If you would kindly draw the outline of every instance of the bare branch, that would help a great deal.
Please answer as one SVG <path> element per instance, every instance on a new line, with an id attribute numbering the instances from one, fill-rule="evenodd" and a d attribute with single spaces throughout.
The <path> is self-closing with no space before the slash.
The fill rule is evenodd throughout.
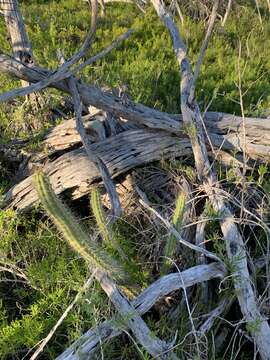
<path id="1" fill-rule="evenodd" d="M 111 43 L 108 47 L 104 49 L 99 53 L 95 55 L 87 60 L 82 64 L 81 64 L 72 70 L 72 74 L 75 74 L 80 71 L 87 66 L 88 66 L 99 60 L 104 57 L 120 44 L 121 42 L 125 40 L 133 33 L 133 29 L 129 29 L 128 31 L 122 34 Z"/>
<path id="2" fill-rule="evenodd" d="M 208 317 L 208 319 L 202 324 L 198 330 L 198 332 L 202 335 L 210 331 L 214 323 L 215 319 L 221 315 L 226 307 L 229 303 L 229 300 L 225 299 L 220 302 L 220 304 L 213 310 L 212 310 Z"/>
<path id="3" fill-rule="evenodd" d="M 6 101 L 18 96 L 22 96 L 30 94 L 30 93 L 39 91 L 47 87 L 52 84 L 60 81 L 66 78 L 71 76 L 69 69 L 84 56 L 93 42 L 94 41 L 97 23 L 97 0 L 91 0 L 92 7 L 91 26 L 90 30 L 82 46 L 77 53 L 76 53 L 68 60 L 55 71 L 47 73 L 49 76 L 37 83 L 23 88 L 10 91 L 5 93 L 0 96 L 0 102 Z"/>
<path id="4" fill-rule="evenodd" d="M 66 309 L 59 319 L 50 331 L 46 337 L 42 340 L 37 349 L 31 357 L 30 360 L 34 360 L 38 357 L 40 353 L 42 353 L 45 347 L 53 336 L 56 331 L 65 319 L 76 304 L 81 298 L 83 294 L 89 287 L 92 283 L 94 279 L 95 272 L 91 274 L 91 275 L 87 280 L 80 290 L 79 290 L 74 299 Z"/>
<path id="5" fill-rule="evenodd" d="M 196 82 L 199 75 L 200 70 L 206 50 L 212 33 L 217 15 L 217 12 L 219 4 L 219 0 L 215 0 L 214 3 L 210 17 L 207 31 L 203 42 L 201 48 L 200 52 L 199 57 L 196 64 L 193 79 L 193 81 L 190 93 L 191 98 L 193 99 L 196 85 Z"/>
<path id="6" fill-rule="evenodd" d="M 75 112 L 76 114 L 76 128 L 81 137 L 82 142 L 89 158 L 95 164 L 99 170 L 105 187 L 108 193 L 111 202 L 112 210 L 112 222 L 115 222 L 122 212 L 119 197 L 116 191 L 116 188 L 114 183 L 105 164 L 99 156 L 98 156 L 92 151 L 91 146 L 90 138 L 88 137 L 82 121 L 82 105 L 79 93 L 77 88 L 76 81 L 71 77 L 68 81 L 73 98 Z"/>
<path id="7" fill-rule="evenodd" d="M 222 21 L 221 26 L 224 27 L 230 12 L 233 0 L 228 0 L 228 3 L 224 17 Z"/>
<path id="8" fill-rule="evenodd" d="M 25 27 L 23 19 L 20 11 L 19 6 L 18 0 L 0 0 L 0 10 L 4 16 L 8 32 L 10 36 L 13 53 L 15 59 L 24 63 L 28 63 L 28 64 L 32 62 L 32 51 L 31 44 L 28 38 Z"/>
<path id="9" fill-rule="evenodd" d="M 183 287 L 187 288 L 199 283 L 210 280 L 214 278 L 223 278 L 225 274 L 223 269 L 219 263 L 213 263 L 209 265 L 202 265 L 193 267 L 182 272 L 180 277 L 178 272 L 161 277 L 144 290 L 136 299 L 131 302 L 132 305 L 140 315 L 142 315 L 151 309 L 151 308 L 158 300 L 172 292 L 183 288 Z M 89 330 L 76 341 L 55 360 L 80 360 L 80 355 L 89 355 L 96 350 L 100 343 L 119 335 L 122 331 L 117 328 L 115 319 L 103 323 L 96 328 Z"/>
<path id="10" fill-rule="evenodd" d="M 6 92 L 0 95 L 0 102 L 7 101 L 19 96 L 24 96 L 29 94 L 33 92 L 37 92 L 49 86 L 54 86 L 54 84 L 60 82 L 60 81 L 70 77 L 74 74 L 80 71 L 87 66 L 88 66 L 99 60 L 105 56 L 111 51 L 118 46 L 121 42 L 125 40 L 132 34 L 133 30 L 131 29 L 125 33 L 121 35 L 113 41 L 111 45 L 106 48 L 96 55 L 92 57 L 72 70 L 62 66 L 55 72 L 48 72 L 46 78 L 30 86 L 17 89 Z M 75 63 L 73 63 L 69 66 L 71 66 Z"/>
<path id="11" fill-rule="evenodd" d="M 153 356 L 160 359 L 170 359 L 175 360 L 179 359 L 169 350 L 173 346 L 165 342 L 154 336 L 132 303 L 129 302 L 125 297 L 119 290 L 115 283 L 108 277 L 106 273 L 102 272 L 100 269 L 96 269 L 95 277 L 99 282 L 102 288 L 110 299 L 121 316 L 123 320 L 132 331 L 136 338 L 139 343 Z"/>
<path id="12" fill-rule="evenodd" d="M 139 199 L 140 204 L 148 210 L 152 212 L 155 216 L 161 220 L 166 227 L 177 239 L 180 243 L 193 250 L 205 255 L 206 256 L 219 262 L 224 266 L 223 262 L 219 257 L 212 253 L 202 247 L 195 245 L 190 242 L 189 242 L 182 238 L 182 237 L 176 229 L 172 226 L 168 220 L 163 217 L 153 208 L 149 205 L 144 193 L 136 186 L 136 189 L 140 197 L 140 201 Z"/>

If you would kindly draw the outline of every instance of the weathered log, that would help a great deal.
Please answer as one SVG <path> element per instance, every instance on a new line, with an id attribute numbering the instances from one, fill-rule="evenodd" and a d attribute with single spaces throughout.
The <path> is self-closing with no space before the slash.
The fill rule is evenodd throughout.
<path id="1" fill-rule="evenodd" d="M 176 114 L 170 114 L 153 109 L 141 104 L 130 101 L 128 104 L 122 102 L 120 98 L 106 92 L 97 87 L 84 84 L 80 82 L 78 88 L 82 99 L 85 105 L 89 106 L 91 105 L 122 118 L 151 128 L 163 130 L 177 134 L 181 134 L 181 124 L 178 122 L 183 118 Z M 0 58 L 0 71 L 34 83 L 50 76 L 51 72 L 45 69 L 34 66 L 30 68 L 10 57 L 1 53 Z M 237 131 L 240 139 L 243 134 L 243 119 L 238 116 L 216 112 L 208 112 L 205 116 L 205 122 L 208 130 L 212 133 L 222 134 Z M 246 136 L 250 138 L 250 144 L 268 145 L 270 137 L 270 119 L 263 119 L 247 117 L 245 120 Z M 64 80 L 50 85 L 65 92 L 70 92 Z M 266 148 L 262 148 L 263 154 L 269 154 Z"/>
<path id="2" fill-rule="evenodd" d="M 87 165 L 83 149 L 72 150 L 80 145 L 80 137 L 75 128 L 75 119 L 69 119 L 51 130 L 46 136 L 42 143 L 43 151 L 33 155 L 30 159 L 30 168 L 37 168 L 50 157 L 61 157 L 44 166 L 46 171 L 53 176 L 51 180 L 57 194 L 70 189 L 72 198 L 78 198 L 88 193 L 94 181 L 100 181 L 100 177 L 91 165 Z M 106 163 L 112 176 L 114 177 L 133 168 L 162 158 L 179 157 L 191 154 L 191 148 L 189 140 L 183 135 L 176 137 L 168 132 L 151 130 L 145 127 L 137 130 L 128 130 L 123 133 L 108 138 L 92 146 Z M 211 132 L 209 136 L 215 149 L 221 149 L 215 156 L 229 165 L 233 162 L 237 163 L 236 159 L 223 151 L 241 151 L 241 144 L 243 140 L 241 123 L 242 119 L 228 114 L 208 113 L 206 120 L 207 127 Z M 268 136 L 270 137 L 269 120 L 255 119 L 246 119 L 246 153 L 250 158 L 270 161 L 270 147 L 266 145 Z M 24 180 L 9 190 L 5 197 L 5 203 L 23 211 L 33 205 L 36 200 L 36 195 L 32 192 L 31 177 Z M 105 115 L 101 112 L 94 117 L 88 116 L 84 117 L 84 121 L 88 134 L 92 139 L 96 141 L 95 130 L 96 123 L 102 126 L 101 120 L 105 120 Z M 123 128 L 129 128 L 129 123 L 123 122 Z M 228 127 L 232 129 L 231 133 L 225 135 Z M 63 151 L 69 151 L 69 153 L 62 155 Z M 117 162 L 118 168 L 114 167 Z M 265 134 L 259 136 L 260 132 Z"/>
<path id="3" fill-rule="evenodd" d="M 216 112 L 207 112 L 205 115 L 205 123 L 206 127 L 214 146 L 227 150 L 233 150 L 242 151 L 242 146 L 244 139 L 243 119 L 241 117 L 229 114 Z M 247 147 L 247 155 L 254 160 L 261 159 L 267 162 L 270 158 L 270 119 L 252 118 L 248 116 L 245 120 L 245 132 Z M 45 136 L 44 145 L 47 150 L 46 155 L 72 147 L 80 142 L 80 138 L 75 127 L 75 119 L 73 118 L 66 121 L 54 128 Z M 101 112 L 92 117 L 90 116 L 84 116 L 85 127 L 89 129 L 89 133 L 95 131 L 91 125 L 91 120 L 105 121 L 105 114 Z M 179 122 L 175 134 L 183 136 L 183 132 L 179 132 L 182 126 L 182 115 L 166 115 L 171 116 Z M 125 129 L 136 127 L 129 122 L 125 122 L 120 120 L 121 126 Z M 164 129 L 170 132 L 171 127 Z"/>
<path id="4" fill-rule="evenodd" d="M 91 146 L 93 152 L 102 158 L 112 176 L 114 177 L 135 167 L 152 161 L 175 156 L 182 156 L 190 153 L 190 145 L 188 140 L 184 138 L 180 140 L 165 132 L 160 132 L 140 130 L 130 130 L 113 137 L 107 139 Z M 55 192 L 58 194 L 66 190 L 71 190 L 71 196 L 74 200 L 88 193 L 90 188 L 93 183 L 100 180 L 100 175 L 95 165 L 90 163 L 84 150 L 81 148 L 69 152 L 61 156 L 54 161 L 44 166 L 44 171 L 50 176 L 50 180 Z M 37 200 L 37 195 L 32 184 L 32 176 L 30 176 L 9 190 L 5 196 L 5 203 L 19 210 L 25 210 L 34 204 Z"/>

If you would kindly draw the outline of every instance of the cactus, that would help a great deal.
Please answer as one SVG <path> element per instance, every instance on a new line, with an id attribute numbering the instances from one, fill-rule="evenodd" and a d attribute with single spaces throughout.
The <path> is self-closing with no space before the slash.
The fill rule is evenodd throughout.
<path id="1" fill-rule="evenodd" d="M 118 241 L 118 237 L 116 235 L 117 224 L 109 224 L 106 218 L 102 205 L 101 197 L 99 192 L 97 188 L 91 189 L 91 195 L 90 200 L 91 206 L 98 228 L 103 240 L 104 244 L 108 249 L 112 249 L 118 252 L 118 253 L 124 261 L 128 261 L 128 258 L 122 249 L 121 245 Z"/>
<path id="2" fill-rule="evenodd" d="M 177 240 L 174 235 L 171 234 L 168 239 L 164 250 L 164 261 L 161 268 L 161 273 L 162 275 L 166 274 L 171 266 L 171 262 L 170 260 L 173 256 L 175 252 L 177 244 Z M 181 192 L 177 198 L 174 212 L 172 222 L 177 231 L 179 231 L 181 227 L 185 208 L 186 198 L 185 193 Z"/>
<path id="3" fill-rule="evenodd" d="M 104 242 L 107 246 L 111 247 L 111 245 L 110 238 L 111 238 L 109 230 L 104 211 L 102 206 L 101 197 L 99 192 L 97 188 L 95 188 L 91 190 L 91 196 L 90 201 L 92 210 L 99 230 Z"/>
<path id="4" fill-rule="evenodd" d="M 79 224 L 77 220 L 71 212 L 61 201 L 54 192 L 50 184 L 48 179 L 42 171 L 38 171 L 35 175 L 34 179 L 34 183 L 40 200 L 45 209 L 65 239 L 69 243 L 70 247 L 82 256 L 85 260 L 93 266 L 101 269 L 118 281 L 122 283 L 127 281 L 126 273 L 120 265 L 103 249 L 95 242 L 92 241 L 87 234 Z"/>

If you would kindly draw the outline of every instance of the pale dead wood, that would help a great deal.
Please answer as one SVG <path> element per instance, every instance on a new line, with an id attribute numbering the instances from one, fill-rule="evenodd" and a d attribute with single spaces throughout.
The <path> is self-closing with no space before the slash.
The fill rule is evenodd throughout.
<path id="1" fill-rule="evenodd" d="M 154 357 L 161 359 L 172 359 L 177 360 L 178 358 L 174 353 L 170 351 L 172 347 L 172 344 L 168 344 L 164 341 L 160 340 L 158 337 L 154 336 L 144 321 L 141 317 L 139 313 L 132 303 L 122 294 L 114 282 L 109 278 L 107 274 L 99 269 L 95 269 L 95 277 L 99 282 L 102 288 L 105 292 L 114 305 L 116 309 L 121 316 L 122 320 L 133 333 L 137 341 Z"/>
<path id="2" fill-rule="evenodd" d="M 133 32 L 132 28 L 131 30 L 130 28 L 128 31 L 122 34 L 113 41 L 109 46 L 104 49 L 99 53 L 93 56 L 87 60 L 83 63 L 74 68 L 71 72 L 73 73 L 71 74 L 75 74 L 80 71 L 87 66 L 88 66 L 101 59 L 104 57 L 120 44 L 122 42 L 128 38 Z"/>
<path id="3" fill-rule="evenodd" d="M 244 241 L 234 221 L 234 217 L 224 200 L 219 194 L 216 177 L 211 167 L 208 157 L 201 124 L 202 118 L 199 107 L 194 99 L 190 98 L 190 92 L 193 80 L 193 77 L 185 46 L 181 39 L 178 30 L 169 14 L 167 13 L 163 4 L 160 0 L 152 0 L 153 5 L 160 18 L 164 23 L 170 33 L 182 76 L 181 85 L 181 106 L 183 121 L 189 129 L 189 135 L 193 151 L 196 167 L 198 172 L 198 176 L 201 181 L 214 209 L 219 213 L 222 219 L 220 222 L 226 245 L 228 257 L 236 267 L 235 275 L 233 280 L 241 310 L 245 320 L 249 324 L 258 324 L 255 330 L 251 326 L 250 331 L 261 355 L 262 359 L 270 359 L 270 329 L 267 321 L 263 318 L 257 305 L 257 299 L 250 280 Z"/>
<path id="4" fill-rule="evenodd" d="M 119 98 L 112 95 L 96 87 L 81 83 L 77 86 L 84 105 L 91 106 L 107 111 L 120 117 L 151 128 L 163 130 L 180 135 L 182 126 L 179 122 L 183 117 L 179 115 L 170 114 L 153 109 L 141 104 L 130 101 L 128 104 L 121 102 Z M 270 153 L 268 149 L 270 137 L 270 119 L 249 118 L 245 118 L 246 135 L 249 139 L 251 155 L 261 154 L 268 157 Z M 224 113 L 212 112 L 208 112 L 205 116 L 206 127 L 210 133 L 216 133 L 217 139 L 219 134 L 227 134 L 228 131 L 237 132 L 237 136 L 235 136 L 235 141 L 241 149 L 242 126 L 243 118 L 233 115 Z M 0 57 L 0 71 L 16 77 L 33 83 L 38 82 L 51 75 L 51 71 L 34 66 L 30 68 L 10 57 L 2 54 Z M 70 92 L 64 81 L 60 81 L 55 84 L 50 85 L 62 91 Z M 223 140 L 218 143 L 224 143 Z"/>
<path id="5" fill-rule="evenodd" d="M 99 53 L 93 56 L 84 62 L 73 69 L 69 69 L 83 57 L 87 50 L 90 46 L 94 39 L 94 33 L 95 29 L 92 28 L 87 37 L 81 49 L 70 59 L 64 64 L 56 70 L 52 72 L 42 80 L 34 84 L 30 85 L 26 87 L 20 88 L 14 90 L 8 91 L 0 95 L 0 102 L 7 101 L 17 97 L 31 94 L 31 93 L 40 91 L 45 88 L 53 85 L 53 84 L 70 77 L 83 69 L 104 57 L 132 34 L 134 30 L 130 29 L 121 35 L 112 42 L 109 46 L 104 49 Z M 92 20 L 93 27 L 96 27 L 96 22 Z"/>
<path id="6" fill-rule="evenodd" d="M 221 26 L 224 27 L 229 15 L 232 5 L 233 0 L 228 0 L 228 2 L 225 14 L 222 21 Z"/>
<path id="7" fill-rule="evenodd" d="M 217 307 L 213 310 L 212 310 L 208 316 L 207 320 L 199 327 L 198 332 L 202 335 L 210 331 L 213 326 L 215 320 L 222 314 L 229 302 L 227 299 L 223 299 Z"/>
<path id="8" fill-rule="evenodd" d="M 193 83 L 191 87 L 190 96 L 192 99 L 194 96 L 195 89 L 196 85 L 196 82 L 200 72 L 200 70 L 206 50 L 208 46 L 209 41 L 211 37 L 217 15 L 217 12 L 219 4 L 219 0 L 214 0 L 214 2 L 207 29 L 204 40 L 203 41 L 197 62 L 195 67 L 193 79 Z"/>
<path id="9" fill-rule="evenodd" d="M 234 150 L 238 149 L 242 152 L 242 143 L 244 142 L 243 123 L 243 118 L 233 115 L 223 113 L 211 112 L 205 113 L 205 123 L 211 140 L 218 148 L 218 144 L 222 144 L 222 150 L 217 151 L 217 158 L 220 151 L 233 149 L 230 145 L 235 145 Z M 247 147 L 247 155 L 252 158 L 268 159 L 267 152 L 270 156 L 270 119 L 249 118 L 245 117 L 245 131 Z M 47 154 L 49 155 L 57 151 L 67 149 L 80 142 L 80 138 L 76 130 L 74 118 L 66 121 L 56 127 L 51 129 L 45 137 L 44 145 L 47 149 Z M 86 128 L 90 131 L 94 120 L 105 121 L 107 115 L 103 112 L 99 111 L 96 115 L 83 117 Z M 129 121 L 122 121 L 118 119 L 124 131 L 136 127 L 136 124 Z M 172 117 L 172 120 L 179 120 L 178 127 L 174 132 L 179 136 L 179 128 L 182 128 L 182 115 L 176 115 L 164 114 Z M 153 110 L 152 117 L 157 116 L 156 122 L 158 122 L 159 113 Z M 237 159 L 232 158 L 227 154 L 228 159 L 227 162 L 233 161 L 237 161 Z M 167 131 L 170 132 L 171 128 L 168 126 Z M 87 134 L 94 139 L 92 134 Z"/>
<path id="10" fill-rule="evenodd" d="M 32 64 L 34 63 L 31 44 L 28 37 L 22 15 L 20 11 L 19 4 L 18 0 L 0 0 L 0 8 L 4 17 L 6 25 L 9 35 L 13 52 L 15 59 L 22 62 L 26 64 Z M 27 81 L 21 80 L 22 87 L 26 87 L 30 84 Z"/>
<path id="11" fill-rule="evenodd" d="M 151 308 L 158 300 L 172 292 L 183 288 L 183 287 L 187 288 L 199 283 L 210 280 L 214 278 L 223 278 L 225 275 L 223 268 L 217 263 L 213 263 L 208 265 L 202 265 L 193 267 L 181 272 L 181 281 L 179 273 L 175 273 L 164 276 L 158 279 L 142 292 L 136 299 L 131 302 L 132 305 L 140 315 L 142 315 L 151 309 Z M 80 360 L 80 355 L 86 355 L 92 358 L 91 355 L 96 351 L 100 344 L 100 343 L 119 335 L 122 331 L 122 329 L 118 329 L 116 319 L 112 319 L 101 324 L 96 328 L 89 330 L 76 341 L 55 360 Z"/>
<path id="12" fill-rule="evenodd" d="M 195 245 L 192 243 L 185 240 L 177 230 L 173 227 L 169 221 L 162 216 L 159 212 L 149 205 L 149 202 L 144 193 L 136 186 L 136 190 L 138 193 L 140 197 L 139 201 L 141 205 L 154 214 L 177 239 L 181 244 L 199 253 L 204 255 L 209 258 L 213 259 L 223 264 L 223 262 L 218 256 L 202 247 Z"/>
<path id="13" fill-rule="evenodd" d="M 258 14 L 259 20 L 262 26 L 262 19 L 260 9 L 259 1 L 258 0 L 254 0 L 256 5 L 256 7 Z"/>
<path id="14" fill-rule="evenodd" d="M 137 166 L 148 163 L 154 160 L 169 158 L 173 156 L 182 156 L 190 153 L 190 144 L 188 139 L 178 140 L 174 137 L 164 132 L 160 132 L 141 130 L 129 130 L 100 142 L 91 145 L 92 152 L 103 160 L 112 177 L 114 177 Z M 44 170 L 49 177 L 54 191 L 58 194 L 66 190 L 71 189 L 71 198 L 76 199 L 88 193 L 90 188 L 96 181 L 100 181 L 100 174 L 94 163 L 90 163 L 84 149 L 76 149 L 65 154 L 48 164 L 44 165 Z M 38 200 L 36 192 L 32 184 L 32 176 L 30 176 L 9 190 L 5 196 L 5 202 L 7 206 L 11 206 L 20 211 L 28 209 Z"/>
<path id="15" fill-rule="evenodd" d="M 195 244 L 199 247 L 201 247 L 205 249 L 205 228 L 208 222 L 204 221 L 199 221 L 196 226 Z M 202 300 L 206 305 L 209 301 L 209 292 L 208 285 L 207 283 L 203 283 L 201 284 L 202 290 Z M 201 253 L 202 254 L 197 254 L 197 264 L 206 264 L 207 262 L 205 255 Z"/>
<path id="16" fill-rule="evenodd" d="M 266 0 L 267 2 L 269 13 L 270 11 L 270 0 Z"/>
<path id="17" fill-rule="evenodd" d="M 27 95 L 41 90 L 47 87 L 51 84 L 59 81 L 69 77 L 72 75 L 69 71 L 70 67 L 76 63 L 85 55 L 87 51 L 90 47 L 94 40 L 96 31 L 97 21 L 97 0 L 91 0 L 91 10 L 92 8 L 91 17 L 91 26 L 82 46 L 75 54 L 55 71 L 51 72 L 50 76 L 48 76 L 39 82 L 23 88 L 14 90 L 1 95 L 0 97 L 0 101 L 5 101 L 9 100 L 14 97 Z M 10 95 L 14 92 L 14 96 Z"/>
<path id="18" fill-rule="evenodd" d="M 86 195 L 95 181 L 100 181 L 100 177 L 95 168 L 94 163 L 87 172 L 87 165 L 83 150 L 72 150 L 80 145 L 81 140 L 75 125 L 75 119 L 71 119 L 62 123 L 47 134 L 42 145 L 43 151 L 30 156 L 28 163 L 21 177 L 29 176 L 36 167 L 44 166 L 44 170 L 50 175 L 53 187 L 58 194 L 70 189 L 72 198 L 78 198 Z M 110 174 L 114 177 L 135 167 L 152 161 L 174 157 L 181 157 L 191 154 L 191 147 L 190 142 L 185 136 L 176 138 L 168 132 L 151 130 L 146 128 L 135 130 L 129 130 L 91 145 L 104 161 L 109 170 Z M 29 209 L 37 200 L 36 194 L 32 187 L 31 178 L 29 177 L 10 189 L 5 196 L 5 204 L 16 208 L 20 211 Z M 220 145 L 225 150 L 230 151 L 241 150 L 238 133 L 226 137 L 211 133 L 210 137 L 212 142 L 218 149 L 218 159 L 227 166 L 237 166 L 242 167 L 242 163 L 229 154 L 219 150 Z M 247 154 L 252 158 L 265 160 L 269 158 L 270 146 L 256 144 L 247 144 Z M 100 113 L 93 117 L 87 116 L 83 119 L 90 141 L 95 141 L 99 139 L 95 131 L 95 122 L 100 122 L 104 120 L 104 114 Z M 0 147 L 0 153 L 10 159 L 13 153 L 12 147 L 6 151 Z M 219 127 L 217 122 L 213 122 L 217 132 L 225 132 L 226 126 L 223 128 L 221 119 Z M 52 156 L 56 157 L 58 152 L 61 157 L 44 165 L 47 158 Z M 14 161 L 23 157 L 19 152 L 15 150 Z M 231 115 L 229 120 L 237 125 L 235 131 L 238 131 L 237 120 Z M 120 126 L 129 129 L 132 124 L 124 122 Z M 63 150 L 70 151 L 62 156 Z M 250 128 L 251 132 L 255 131 L 255 126 Z M 265 137 L 267 140 L 267 133 L 265 128 Z M 225 125 L 227 122 L 227 116 L 225 116 Z M 260 138 L 264 142 L 263 137 Z"/>
<path id="19" fill-rule="evenodd" d="M 77 89 L 77 85 L 75 80 L 71 77 L 68 81 L 72 95 L 73 99 L 76 116 L 76 128 L 79 134 L 85 150 L 89 158 L 90 162 L 95 164 L 97 168 L 100 172 L 103 183 L 106 189 L 110 199 L 112 210 L 112 222 L 115 222 L 120 215 L 122 211 L 120 202 L 118 194 L 117 194 L 115 185 L 105 164 L 100 157 L 95 154 L 92 150 L 91 146 L 91 142 L 87 134 L 83 124 L 82 117 L 82 105 L 79 93 Z"/>
<path id="20" fill-rule="evenodd" d="M 19 6 L 18 0 L 0 0 L 0 8 L 2 11 L 5 21 L 10 38 L 13 52 L 15 59 L 22 62 L 26 64 L 32 63 L 32 51 L 31 44 L 28 38 L 25 27 L 23 19 L 20 11 Z"/>
<path id="21" fill-rule="evenodd" d="M 92 105 L 99 109 L 103 109 L 120 117 L 151 128 L 163 130 L 180 135 L 182 126 L 179 122 L 183 116 L 170 114 L 153 109 L 141 104 L 130 101 L 129 104 L 122 103 L 119 98 L 112 95 L 96 87 L 80 83 L 77 88 L 84 104 L 88 106 Z M 232 138 L 233 143 L 236 144 L 240 151 L 243 143 L 243 137 L 242 128 L 243 118 L 233 115 L 224 113 L 208 112 L 205 116 L 205 122 L 207 129 L 210 133 L 215 133 L 215 139 L 211 139 L 212 142 L 216 141 L 217 143 L 225 145 L 223 137 L 220 138 L 219 135 L 225 134 L 229 131 L 238 133 L 230 135 L 226 140 L 226 144 Z M 249 118 L 245 117 L 245 123 L 247 142 L 247 154 L 252 158 L 269 158 L 270 123 L 270 119 Z M 0 71 L 34 83 L 40 81 L 42 78 L 49 77 L 51 73 L 47 70 L 34 66 L 30 68 L 6 55 L 0 55 Z M 60 81 L 56 84 L 52 84 L 52 86 L 66 92 L 70 91 L 64 81 Z"/>

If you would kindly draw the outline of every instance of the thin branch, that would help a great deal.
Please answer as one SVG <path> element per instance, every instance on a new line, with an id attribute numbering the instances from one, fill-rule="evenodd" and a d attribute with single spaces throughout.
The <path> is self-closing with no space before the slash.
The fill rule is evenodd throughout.
<path id="1" fill-rule="evenodd" d="M 222 266 L 218 263 L 213 263 L 208 265 L 202 265 L 193 267 L 182 272 L 180 277 L 178 272 L 167 275 L 160 278 L 153 283 L 140 294 L 131 304 L 141 316 L 142 315 L 149 311 L 154 304 L 162 298 L 170 293 L 183 288 L 183 287 L 187 288 L 199 283 L 210 280 L 214 278 L 222 278 L 226 275 Z M 117 336 L 121 334 L 122 330 L 118 328 L 116 318 L 111 319 L 113 320 L 107 321 L 88 331 L 77 340 L 67 349 L 60 355 L 55 360 L 80 360 L 80 356 L 89 355 L 95 352 L 102 342 Z"/>
<path id="2" fill-rule="evenodd" d="M 109 278 L 105 272 L 103 272 L 97 268 L 95 276 L 99 282 L 102 288 L 105 292 L 111 301 L 114 305 L 116 309 L 121 316 L 125 324 L 131 329 L 137 340 L 152 356 L 161 359 L 169 359 L 176 360 L 178 359 L 172 352 L 168 353 L 173 344 L 168 344 L 164 341 L 160 340 L 158 337 L 154 336 L 144 321 L 141 317 L 139 313 L 132 304 L 126 298 L 119 290 L 115 283 Z"/>
<path id="3" fill-rule="evenodd" d="M 228 3 L 224 17 L 222 21 L 221 26 L 224 27 L 230 12 L 232 5 L 233 0 L 228 0 Z"/>
<path id="4" fill-rule="evenodd" d="M 102 159 L 93 152 L 91 148 L 91 142 L 89 137 L 87 134 L 83 124 L 82 115 L 82 105 L 79 93 L 77 87 L 76 82 L 72 76 L 68 81 L 73 99 L 75 112 L 76 116 L 76 128 L 81 137 L 82 142 L 84 146 L 86 152 L 90 160 L 96 165 L 100 172 L 105 187 L 108 193 L 111 202 L 112 210 L 112 222 L 115 222 L 120 216 L 122 212 L 121 206 L 118 194 L 117 194 L 115 185 L 105 164 Z"/>
<path id="5" fill-rule="evenodd" d="M 72 75 L 69 71 L 70 67 L 80 60 L 86 53 L 90 47 L 94 40 L 96 31 L 97 21 L 97 0 L 91 0 L 92 7 L 91 23 L 91 27 L 82 46 L 77 53 L 76 53 L 68 60 L 56 70 L 52 72 L 48 73 L 49 76 L 42 80 L 32 85 L 22 88 L 9 91 L 5 93 L 0 96 L 0 102 L 6 101 L 18 96 L 22 96 L 30 94 L 41 90 L 47 87 L 52 84 L 60 81 Z"/>
<path id="6" fill-rule="evenodd" d="M 115 48 L 122 42 L 128 38 L 134 31 L 133 29 L 129 29 L 128 31 L 122 34 L 113 41 L 108 47 L 104 49 L 99 53 L 93 56 L 87 60 L 83 63 L 76 67 L 70 72 L 73 74 L 75 74 L 80 71 L 84 69 L 85 67 L 90 65 L 106 56 L 109 53 Z"/>
<path id="7" fill-rule="evenodd" d="M 75 62 L 71 61 L 73 59 L 68 60 L 68 62 L 71 62 L 68 67 L 63 65 L 56 71 L 52 72 L 47 72 L 46 77 L 36 83 L 29 86 L 9 91 L 6 92 L 0 95 L 0 102 L 7 101 L 19 96 L 24 96 L 32 93 L 33 92 L 37 92 L 47 87 L 52 86 L 61 81 L 72 76 L 74 74 L 80 71 L 87 66 L 88 66 L 99 60 L 105 56 L 111 51 L 118 46 L 121 42 L 125 40 L 134 32 L 130 28 L 127 32 L 121 35 L 113 41 L 111 45 L 104 49 L 99 53 L 90 58 L 82 64 L 79 65 L 73 69 L 70 69 L 71 66 L 75 64 Z"/>
<path id="8" fill-rule="evenodd" d="M 219 4 L 219 0 L 215 0 L 213 6 L 209 21 L 208 28 L 203 41 L 198 59 L 195 68 L 194 73 L 192 86 L 190 92 L 190 97 L 193 99 L 197 80 L 200 72 L 201 67 L 205 54 L 214 26 L 217 15 L 217 12 Z"/>
<path id="9" fill-rule="evenodd" d="M 50 331 L 46 337 L 42 340 L 37 349 L 31 357 L 30 360 L 34 360 L 38 357 L 40 353 L 42 353 L 45 347 L 53 336 L 58 328 L 62 323 L 73 308 L 75 305 L 81 298 L 83 294 L 89 287 L 92 283 L 94 279 L 95 272 L 91 274 L 91 275 L 87 280 L 80 290 L 79 290 L 74 299 L 66 309 L 59 319 Z"/>
<path id="10" fill-rule="evenodd" d="M 203 335 L 210 331 L 210 330 L 213 326 L 215 320 L 222 314 L 226 307 L 229 303 L 229 299 L 225 299 L 220 302 L 220 304 L 213 310 L 212 310 L 208 317 L 208 319 L 199 327 L 198 332 L 202 335 Z"/>
<path id="11" fill-rule="evenodd" d="M 144 193 L 135 185 L 136 186 L 136 190 L 140 197 L 140 201 L 139 199 L 140 204 L 148 210 L 152 212 L 155 216 L 161 220 L 165 226 L 176 238 L 179 242 L 187 247 L 204 255 L 219 262 L 224 266 L 223 261 L 216 255 L 207 250 L 202 247 L 193 244 L 183 239 L 179 232 L 174 228 L 168 220 L 163 217 L 160 213 L 150 206 L 147 199 L 146 198 Z"/>

